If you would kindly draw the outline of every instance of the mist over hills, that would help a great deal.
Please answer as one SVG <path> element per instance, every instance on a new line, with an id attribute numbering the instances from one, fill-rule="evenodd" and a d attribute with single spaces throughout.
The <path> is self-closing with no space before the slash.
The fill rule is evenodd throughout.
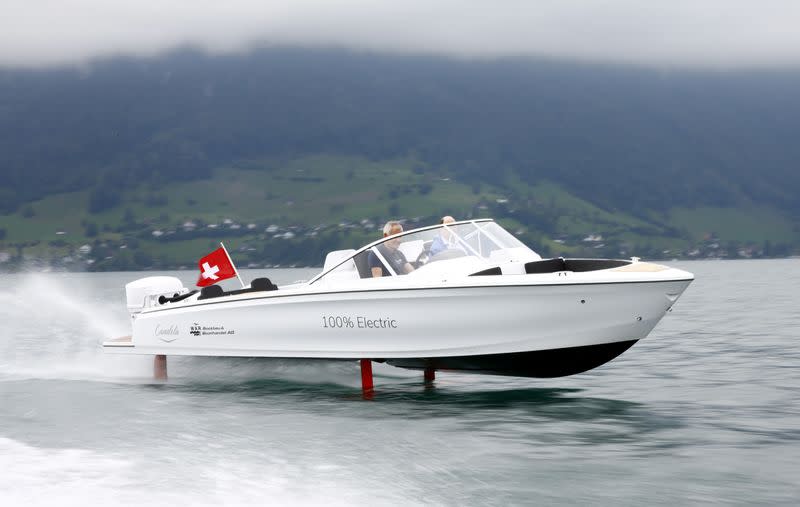
<path id="1" fill-rule="evenodd" d="M 188 182 L 213 177 L 215 167 L 247 167 L 257 170 L 318 154 L 365 158 L 372 161 L 409 159 L 421 172 L 442 171 L 468 186 L 492 185 L 513 194 L 515 183 L 552 182 L 599 209 L 649 220 L 677 207 L 770 208 L 790 221 L 800 216 L 800 142 L 800 71 L 721 72 L 673 71 L 512 59 L 475 61 L 413 56 L 391 56 L 343 51 L 271 49 L 235 56 L 210 56 L 187 50 L 152 59 L 113 58 L 80 69 L 0 70 L 0 213 L 14 214 L 27 204 L 49 195 L 85 190 L 92 192 L 90 211 L 99 212 L 119 206 L 125 190 L 137 185 Z"/>

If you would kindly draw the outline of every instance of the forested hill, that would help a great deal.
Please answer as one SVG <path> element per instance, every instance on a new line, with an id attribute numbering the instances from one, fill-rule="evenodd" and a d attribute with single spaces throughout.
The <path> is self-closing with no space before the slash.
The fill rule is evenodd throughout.
<path id="1" fill-rule="evenodd" d="M 492 215 L 545 255 L 722 257 L 791 255 L 800 252 L 800 71 L 733 72 L 670 71 L 512 59 L 482 61 L 315 50 L 270 49 L 237 56 L 211 56 L 188 50 L 150 59 L 111 59 L 79 68 L 40 70 L 0 70 L 0 264 L 22 266 L 31 259 L 53 265 L 94 269 L 132 269 L 186 266 L 225 236 L 248 265 L 320 264 L 326 250 L 355 247 L 374 237 L 384 219 L 403 217 L 424 226 L 446 213 L 463 218 Z"/>
<path id="2" fill-rule="evenodd" d="M 266 50 L 241 56 L 212 57 L 188 51 L 148 60 L 126 59 L 97 62 L 85 68 L 37 71 L 3 70 L 0 76 L 0 208 L 7 213 L 46 194 L 94 187 L 112 195 L 131 182 L 195 179 L 208 176 L 212 168 L 245 160 L 269 158 L 283 160 L 320 153 L 360 156 L 375 160 L 411 157 L 429 167 L 445 167 L 464 182 L 498 182 L 498 175 L 510 173 L 527 182 L 549 179 L 599 207 L 636 214 L 678 206 L 733 206 L 767 203 L 795 216 L 800 209 L 800 142 L 800 73 L 668 72 L 618 67 L 584 66 L 516 60 L 477 61 L 300 50 Z"/>

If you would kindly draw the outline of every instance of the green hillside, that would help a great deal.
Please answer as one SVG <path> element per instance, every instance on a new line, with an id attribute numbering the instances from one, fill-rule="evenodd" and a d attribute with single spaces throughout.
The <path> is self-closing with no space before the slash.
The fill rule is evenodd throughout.
<path id="1" fill-rule="evenodd" d="M 0 269 L 19 269 L 30 265 L 74 269 L 137 269 L 188 266 L 203 252 L 224 239 L 244 265 L 320 264 L 327 250 L 353 247 L 378 236 L 381 224 L 389 218 L 405 218 L 409 226 L 433 224 L 445 213 L 461 218 L 495 216 L 543 255 L 721 258 L 791 255 L 799 251 L 800 142 L 800 74 L 794 70 L 768 72 L 659 70 L 526 59 L 461 60 L 419 55 L 385 55 L 341 50 L 265 48 L 237 55 L 215 56 L 187 49 L 149 58 L 112 58 L 92 62 L 86 68 L 0 69 Z"/>
<path id="2" fill-rule="evenodd" d="M 90 191 L 55 194 L 22 207 L 18 212 L 2 217 L 0 252 L 7 268 L 35 263 L 71 269 L 107 270 L 188 267 L 220 241 L 224 241 L 242 266 L 320 265 L 327 250 L 353 248 L 379 237 L 382 224 L 389 219 L 406 219 L 409 227 L 429 225 L 446 213 L 461 218 L 494 217 L 543 255 L 674 257 L 722 257 L 786 255 L 800 242 L 797 227 L 776 211 L 762 207 L 750 210 L 717 208 L 676 208 L 662 214 L 640 217 L 597 207 L 547 180 L 532 185 L 507 176 L 498 177 L 497 185 L 458 182 L 458 170 L 432 167 L 411 159 L 375 161 L 354 157 L 316 155 L 281 162 L 270 160 L 250 160 L 212 171 L 213 177 L 189 182 L 149 183 L 123 188 L 112 208 L 91 214 Z"/>

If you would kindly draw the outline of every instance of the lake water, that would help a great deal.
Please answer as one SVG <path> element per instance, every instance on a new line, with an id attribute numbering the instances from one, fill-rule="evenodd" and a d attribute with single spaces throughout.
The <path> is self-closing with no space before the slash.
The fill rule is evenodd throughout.
<path id="1" fill-rule="evenodd" d="M 1 275 L 0 314 L 0 505 L 407 505 L 689 505 L 713 503 L 739 505 L 798 505 L 800 498 L 800 260 L 678 262 L 668 263 L 695 273 L 697 279 L 649 337 L 609 364 L 579 376 L 545 380 L 439 373 L 433 387 L 425 387 L 420 374 L 376 364 L 376 394 L 371 401 L 362 399 L 357 363 L 170 357 L 168 383 L 152 382 L 152 357 L 104 355 L 98 346 L 101 340 L 130 333 L 122 285 L 146 273 Z M 265 275 L 282 284 L 310 276 L 307 270 L 276 270 L 244 273 L 245 279 Z M 191 285 L 195 272 L 174 273 Z"/>

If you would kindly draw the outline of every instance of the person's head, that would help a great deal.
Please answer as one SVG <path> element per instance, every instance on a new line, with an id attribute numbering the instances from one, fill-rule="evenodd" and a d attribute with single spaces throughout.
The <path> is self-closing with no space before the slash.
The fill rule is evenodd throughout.
<path id="1" fill-rule="evenodd" d="M 383 231 L 384 237 L 395 235 L 403 232 L 403 228 L 401 223 L 397 221 L 390 221 L 385 224 Z M 401 241 L 400 237 L 383 242 L 385 245 L 393 250 L 398 248 Z"/>
<path id="2" fill-rule="evenodd" d="M 441 228 L 440 234 L 444 239 L 448 240 L 452 237 L 452 233 L 446 228 Z M 441 219 L 440 223 L 445 225 L 455 222 L 455 219 L 451 216 L 445 216 Z"/>
<path id="3" fill-rule="evenodd" d="M 397 221 L 388 221 L 385 225 L 383 229 L 383 236 L 385 237 L 389 236 L 403 232 L 403 228 L 401 223 Z"/>

